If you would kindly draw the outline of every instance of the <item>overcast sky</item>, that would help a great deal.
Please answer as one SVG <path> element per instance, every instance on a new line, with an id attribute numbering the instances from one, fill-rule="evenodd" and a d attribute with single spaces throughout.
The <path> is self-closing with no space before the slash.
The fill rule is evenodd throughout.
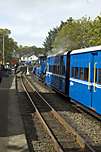
<path id="1" fill-rule="evenodd" d="M 98 15 L 101 15 L 101 0 L 1 0 L 0 3 L 0 28 L 6 28 L 10 29 L 12 33 L 11 36 L 19 43 L 17 44 L 27 45 L 31 45 L 42 46 L 43 42 L 45 39 L 49 30 L 59 25 L 61 21 L 66 21 L 69 17 L 73 17 L 75 19 L 81 18 L 81 17 L 85 16 L 89 17 L 94 18 Z"/>

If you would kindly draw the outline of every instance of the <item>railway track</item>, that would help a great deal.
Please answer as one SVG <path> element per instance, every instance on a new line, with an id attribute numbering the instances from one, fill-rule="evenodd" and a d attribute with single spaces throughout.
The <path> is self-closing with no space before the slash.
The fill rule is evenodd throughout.
<path id="1" fill-rule="evenodd" d="M 89 152 L 87 151 L 95 152 L 95 150 L 79 135 L 78 134 L 64 119 L 60 116 L 58 112 L 56 112 L 54 108 L 45 100 L 35 87 L 30 83 L 26 77 L 23 77 L 22 80 L 22 85 L 30 101 L 34 108 L 34 110 L 37 115 L 37 116 L 40 120 L 43 125 L 43 126 L 51 138 L 54 144 L 54 147 L 55 151 L 60 152 L 69 151 L 73 152 L 74 151 L 82 151 Z M 32 115 L 34 118 L 34 113 Z"/>
<path id="2" fill-rule="evenodd" d="M 101 150 L 101 122 L 97 119 L 80 108 L 74 105 L 76 104 L 70 102 L 69 103 L 67 98 L 62 98 L 64 97 L 60 95 L 55 92 L 50 88 L 49 88 L 39 81 L 37 80 L 35 76 L 34 75 L 34 79 L 30 77 L 27 78 L 31 81 L 32 85 L 33 83 L 36 87 L 48 102 L 50 104 L 54 107 L 65 120 L 76 130 L 79 134 L 80 135 L 86 140 L 89 145 L 91 145 L 96 152 L 100 152 Z"/>

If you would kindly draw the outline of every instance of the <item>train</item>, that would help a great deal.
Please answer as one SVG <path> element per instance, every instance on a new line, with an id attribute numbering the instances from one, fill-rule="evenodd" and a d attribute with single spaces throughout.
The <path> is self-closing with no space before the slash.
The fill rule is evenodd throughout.
<path id="1" fill-rule="evenodd" d="M 39 76 L 41 78 L 43 74 L 44 76 L 44 83 L 48 86 L 53 88 L 59 92 L 63 94 L 76 102 L 92 110 L 96 113 L 101 116 L 101 100 L 100 102 L 101 94 L 101 45 L 97 46 L 93 46 L 93 47 L 79 49 L 66 52 L 62 54 L 55 55 L 51 55 L 44 58 L 44 63 L 41 57 L 40 60 L 40 64 L 36 69 L 35 74 Z M 37 73 L 38 69 L 40 70 L 39 74 Z"/>
<path id="2" fill-rule="evenodd" d="M 44 81 L 45 76 L 46 72 L 46 66 L 47 68 L 46 64 L 47 66 L 47 62 L 46 58 L 47 60 L 46 56 L 39 56 L 37 61 L 34 67 L 33 68 L 33 73 L 37 75 L 39 77 L 37 78 L 41 78 L 39 79 Z"/>

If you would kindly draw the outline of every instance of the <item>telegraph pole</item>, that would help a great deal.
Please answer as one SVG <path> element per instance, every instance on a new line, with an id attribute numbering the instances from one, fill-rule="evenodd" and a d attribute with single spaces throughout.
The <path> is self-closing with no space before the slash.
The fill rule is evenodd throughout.
<path id="1" fill-rule="evenodd" d="M 3 35 L 3 46 L 2 50 L 3 48 L 3 52 L 2 63 L 4 66 L 5 62 L 5 44 L 4 33 Z"/>

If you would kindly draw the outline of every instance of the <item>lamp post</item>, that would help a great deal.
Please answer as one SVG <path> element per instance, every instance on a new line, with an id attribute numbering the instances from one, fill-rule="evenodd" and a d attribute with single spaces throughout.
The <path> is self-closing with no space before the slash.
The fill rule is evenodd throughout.
<path id="1" fill-rule="evenodd" d="M 5 29 L 0 29 L 0 37 L 2 37 L 2 63 L 4 66 L 5 62 L 5 37 L 10 38 L 8 37 L 11 32 L 9 31 L 11 30 Z"/>

